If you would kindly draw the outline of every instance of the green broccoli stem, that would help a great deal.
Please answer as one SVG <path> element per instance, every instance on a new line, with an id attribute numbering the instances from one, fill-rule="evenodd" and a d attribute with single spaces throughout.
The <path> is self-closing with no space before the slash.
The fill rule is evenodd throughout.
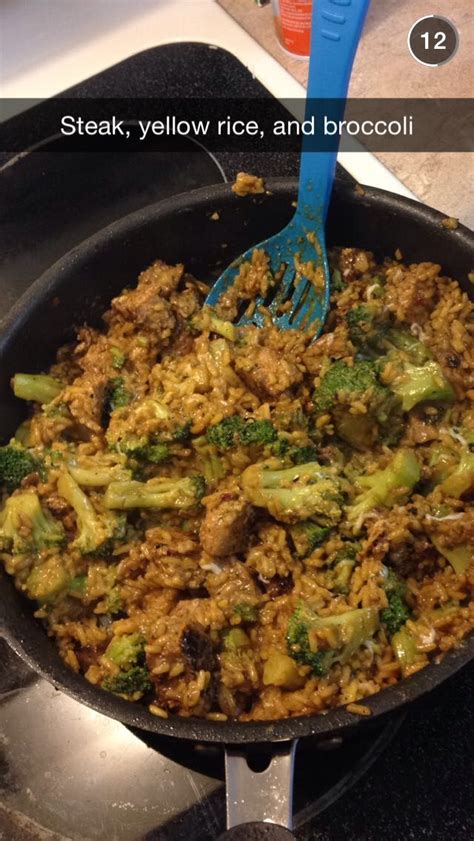
<path id="1" fill-rule="evenodd" d="M 88 466 L 86 467 L 71 461 L 67 464 L 69 472 L 77 484 L 84 487 L 103 487 L 109 484 L 113 481 L 125 481 L 131 479 L 132 475 L 132 471 L 125 468 L 120 465 L 104 466 L 97 464 L 97 466 Z"/>
<path id="2" fill-rule="evenodd" d="M 352 505 L 348 506 L 347 511 L 349 519 L 356 522 L 367 513 L 377 507 L 389 507 L 399 502 L 408 495 L 419 480 L 421 475 L 421 469 L 414 451 L 409 449 L 401 449 L 395 455 L 392 460 L 384 470 L 377 471 L 371 475 L 359 477 L 357 483 L 363 490 Z"/>
<path id="3" fill-rule="evenodd" d="M 444 480 L 441 484 L 441 489 L 445 495 L 459 499 L 465 494 L 474 489 L 474 453 L 468 449 L 464 449 L 459 463 L 455 470 L 448 476 Z"/>
<path id="4" fill-rule="evenodd" d="M 154 479 L 144 483 L 138 481 L 118 482 L 112 482 L 107 488 L 104 498 L 104 503 L 107 508 L 112 509 L 124 510 L 138 508 L 163 509 L 187 509 L 195 507 L 202 497 L 204 491 L 201 477 L 186 477 L 181 479 Z"/>
<path id="5" fill-rule="evenodd" d="M 391 390 L 402 400 L 402 410 L 408 412 L 421 402 L 432 401 L 454 402 L 455 396 L 454 389 L 444 375 L 441 368 L 437 362 L 432 360 L 419 367 L 408 363 L 404 364 L 401 372 L 390 385 Z"/>
<path id="6" fill-rule="evenodd" d="M 451 565 L 457 575 L 461 575 L 465 574 L 470 564 L 474 562 L 474 550 L 472 546 L 464 544 L 453 547 L 446 546 L 442 544 L 439 538 L 430 534 L 431 541 L 437 550 Z"/>
<path id="7" fill-rule="evenodd" d="M 115 536 L 119 537 L 121 526 L 116 516 L 107 511 L 100 515 L 96 511 L 90 500 L 68 471 L 63 471 L 58 480 L 58 493 L 71 505 L 76 515 L 78 534 L 72 545 L 84 554 L 88 554 L 99 551 L 108 547 L 110 542 Z"/>
<path id="8" fill-rule="evenodd" d="M 28 374 L 18 373 L 13 376 L 12 383 L 13 391 L 16 397 L 24 400 L 37 402 L 41 404 L 48 404 L 58 396 L 65 386 L 56 379 L 48 375 L 38 374 Z"/>
<path id="9" fill-rule="evenodd" d="M 407 672 L 414 663 L 418 654 L 418 650 L 415 637 L 407 627 L 403 626 L 393 636 L 391 642 L 392 648 L 402 671 L 402 676 L 406 676 Z"/>

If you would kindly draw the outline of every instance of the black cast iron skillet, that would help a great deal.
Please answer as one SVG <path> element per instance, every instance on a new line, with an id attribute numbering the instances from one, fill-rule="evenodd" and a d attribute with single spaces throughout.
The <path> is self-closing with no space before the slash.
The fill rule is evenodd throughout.
<path id="1" fill-rule="evenodd" d="M 155 204 L 117 221 L 64 256 L 37 280 L 0 325 L 0 440 L 8 440 L 23 417 L 25 407 L 11 395 L 9 380 L 16 371 L 41 371 L 49 365 L 57 348 L 73 336 L 72 326 L 85 322 L 97 325 L 111 298 L 136 279 L 138 273 L 158 257 L 168 262 L 185 262 L 187 269 L 205 281 L 217 276 L 225 265 L 252 245 L 281 229 L 295 212 L 292 203 L 297 191 L 296 180 L 268 182 L 269 194 L 242 199 L 234 197 L 227 184 L 202 189 Z M 92 686 L 61 663 L 55 648 L 32 613 L 31 606 L 15 591 L 11 579 L 1 570 L 0 630 L 12 647 L 30 666 L 61 690 L 94 709 L 125 724 L 175 738 L 203 742 L 217 742 L 227 746 L 228 826 L 267 819 L 271 823 L 246 825 L 243 837 L 291 838 L 284 826 L 291 827 L 292 756 L 297 739 L 310 735 L 322 740 L 337 736 L 396 709 L 426 693 L 455 672 L 474 655 L 473 635 L 458 649 L 448 653 L 439 665 L 433 664 L 408 679 L 368 699 L 373 716 L 362 720 L 341 708 L 323 715 L 254 723 L 214 722 L 190 718 L 156 718 L 143 706 L 132 704 Z M 363 192 L 349 184 L 335 183 L 328 223 L 328 243 L 362 247 L 375 251 L 379 257 L 393 254 L 399 247 L 406 262 L 433 261 L 441 263 L 446 274 L 454 277 L 473 295 L 467 275 L 474 269 L 474 235 L 462 226 L 450 231 L 441 225 L 442 215 L 420 204 L 380 190 L 366 188 Z M 255 744 L 270 746 L 273 757 L 267 771 L 257 775 L 248 767 L 245 757 Z M 218 222 L 210 217 L 218 211 Z"/>

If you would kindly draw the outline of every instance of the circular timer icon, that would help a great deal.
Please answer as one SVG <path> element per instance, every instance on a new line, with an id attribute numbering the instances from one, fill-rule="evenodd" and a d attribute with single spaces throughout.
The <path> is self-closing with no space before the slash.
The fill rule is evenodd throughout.
<path id="1" fill-rule="evenodd" d="M 427 66 L 434 67 L 447 63 L 456 53 L 459 43 L 459 37 L 457 29 L 447 18 L 437 15 L 429 15 L 417 20 L 410 29 L 407 40 L 410 53 L 415 60 Z"/>

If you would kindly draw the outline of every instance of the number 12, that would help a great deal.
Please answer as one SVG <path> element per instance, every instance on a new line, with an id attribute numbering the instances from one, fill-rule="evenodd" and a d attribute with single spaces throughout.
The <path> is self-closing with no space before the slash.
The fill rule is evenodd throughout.
<path id="1" fill-rule="evenodd" d="M 439 31 L 434 34 L 434 39 L 435 43 L 433 49 L 447 49 L 445 44 L 446 38 L 446 33 Z M 426 32 L 422 33 L 420 37 L 424 40 L 425 48 L 427 50 L 429 50 L 429 43 L 430 33 Z"/>

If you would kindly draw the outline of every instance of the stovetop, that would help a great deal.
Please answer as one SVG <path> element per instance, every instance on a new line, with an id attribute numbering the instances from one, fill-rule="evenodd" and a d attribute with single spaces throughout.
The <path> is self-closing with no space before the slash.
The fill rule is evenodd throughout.
<path id="1" fill-rule="evenodd" d="M 208 841 L 223 831 L 225 807 L 221 752 L 199 744 L 189 750 L 178 744 L 133 731 L 80 705 L 38 678 L 1 642 L 0 647 L 0 841 Z M 347 742 L 333 741 L 324 752 L 308 742 L 298 748 L 295 786 L 295 822 L 298 841 L 402 841 L 421 838 L 460 841 L 474 837 L 474 815 L 469 806 L 473 775 L 471 752 L 473 671 L 470 667 L 415 705 L 406 716 L 393 717 L 372 731 Z M 242 168 L 268 177 L 298 174 L 298 152 L 282 156 L 265 150 L 252 156 L 220 153 L 217 159 L 183 141 L 183 149 L 133 155 L 59 154 L 46 145 L 41 152 L 17 159 L 0 173 L 8 199 L 0 237 L 0 293 L 4 312 L 45 268 L 88 235 L 134 209 L 182 191 L 232 178 Z M 78 86 L 70 93 L 88 96 L 161 96 L 198 95 L 260 96 L 266 93 L 240 62 L 228 53 L 199 44 L 175 44 L 144 52 Z"/>

